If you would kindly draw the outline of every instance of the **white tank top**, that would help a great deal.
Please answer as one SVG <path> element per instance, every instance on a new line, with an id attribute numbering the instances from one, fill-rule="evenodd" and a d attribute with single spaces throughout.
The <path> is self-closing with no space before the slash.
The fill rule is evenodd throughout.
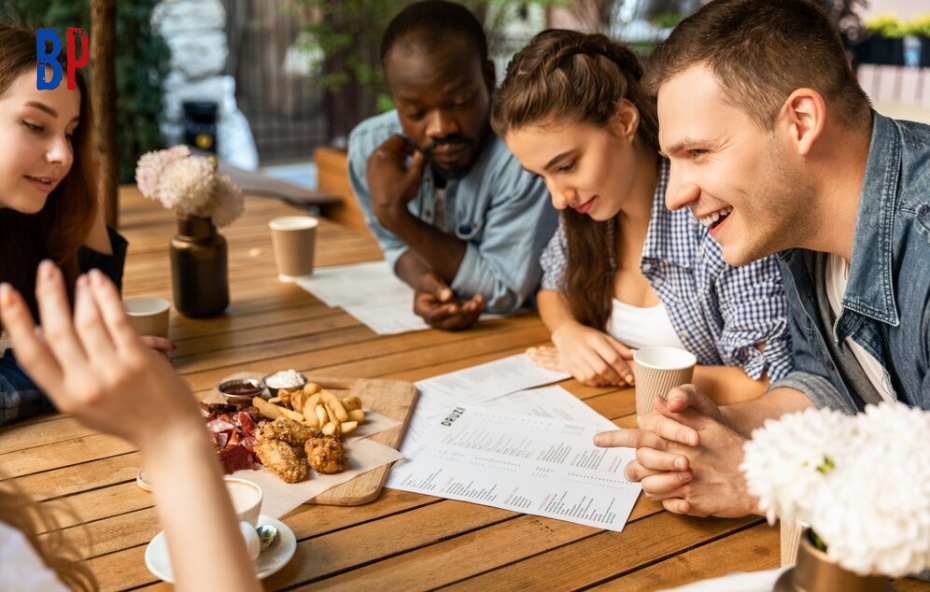
<path id="1" fill-rule="evenodd" d="M 613 298 L 613 308 L 611 316 L 607 324 L 607 333 L 620 342 L 633 348 L 638 349 L 649 346 L 670 346 L 686 349 L 674 328 L 664 304 L 660 303 L 654 307 L 642 308 L 626 304 Z"/>

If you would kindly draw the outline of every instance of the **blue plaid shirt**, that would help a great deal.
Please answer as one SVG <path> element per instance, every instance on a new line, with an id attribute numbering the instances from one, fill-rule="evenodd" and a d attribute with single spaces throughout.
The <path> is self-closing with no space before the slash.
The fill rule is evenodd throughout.
<path id="1" fill-rule="evenodd" d="M 786 376 L 793 368 L 786 300 L 779 268 L 773 256 L 736 268 L 724 263 L 721 246 L 688 210 L 670 211 L 665 206 L 665 194 L 668 182 L 669 164 L 663 159 L 640 267 L 668 312 L 672 325 L 686 348 L 694 354 L 702 365 L 740 366 L 752 379 L 758 379 L 766 369 L 769 378 L 774 381 Z M 560 219 L 560 226 L 540 258 L 543 271 L 542 289 L 563 292 L 568 248 L 564 226 Z M 612 244 L 614 223 L 610 220 L 610 240 Z M 760 352 L 754 345 L 765 343 L 764 352 Z"/>

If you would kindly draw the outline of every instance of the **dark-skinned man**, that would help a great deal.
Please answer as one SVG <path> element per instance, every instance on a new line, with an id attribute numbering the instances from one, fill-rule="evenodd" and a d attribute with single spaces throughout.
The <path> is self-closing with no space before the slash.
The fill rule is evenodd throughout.
<path id="1" fill-rule="evenodd" d="M 381 46 L 382 65 L 397 109 L 362 122 L 349 137 L 349 174 L 353 189 L 371 229 L 395 273 L 415 290 L 414 311 L 431 326 L 452 331 L 473 326 L 482 312 L 506 313 L 518 310 L 537 289 L 541 276 L 538 256 L 556 228 L 557 212 L 551 207 L 543 181 L 526 172 L 488 125 L 495 78 L 493 63 L 488 60 L 486 38 L 479 22 L 467 9 L 454 3 L 432 0 L 409 5 L 387 27 Z"/>

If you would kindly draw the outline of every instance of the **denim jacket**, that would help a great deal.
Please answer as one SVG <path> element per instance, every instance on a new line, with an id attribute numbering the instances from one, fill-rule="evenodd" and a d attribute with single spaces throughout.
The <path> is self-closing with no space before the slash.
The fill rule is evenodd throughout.
<path id="1" fill-rule="evenodd" d="M 459 297 L 468 298 L 479 293 L 485 295 L 488 312 L 497 313 L 511 312 L 521 307 L 538 288 L 542 273 L 539 264 L 539 255 L 556 228 L 559 215 L 551 205 L 548 193 L 541 179 L 525 171 L 500 138 L 490 132 L 492 137 L 487 138 L 469 172 L 461 179 L 448 182 L 446 188 L 446 232 L 467 243 L 465 256 L 450 287 Z M 391 269 L 408 248 L 397 236 L 382 227 L 373 212 L 366 174 L 367 162 L 369 155 L 393 134 L 404 134 L 395 110 L 364 121 L 352 131 L 349 140 L 349 176 L 353 191 L 363 211 L 368 225 L 377 240 Z M 419 194 L 409 203 L 408 210 L 426 223 L 434 224 L 436 195 L 431 169 L 426 167 Z"/>
<path id="2" fill-rule="evenodd" d="M 923 409 L 930 409 L 930 126 L 890 119 L 873 112 L 873 128 L 868 160 L 858 209 L 852 258 L 841 311 L 833 328 L 833 335 L 823 334 L 813 291 L 813 283 L 804 260 L 805 252 L 795 249 L 779 254 L 784 265 L 796 371 L 770 387 L 790 387 L 802 391 L 819 407 L 827 406 L 851 412 L 863 406 L 862 399 L 849 391 L 835 370 L 835 363 L 825 345 L 825 340 L 834 339 L 839 348 L 849 335 L 881 363 L 887 373 L 886 377 L 898 400 Z"/>

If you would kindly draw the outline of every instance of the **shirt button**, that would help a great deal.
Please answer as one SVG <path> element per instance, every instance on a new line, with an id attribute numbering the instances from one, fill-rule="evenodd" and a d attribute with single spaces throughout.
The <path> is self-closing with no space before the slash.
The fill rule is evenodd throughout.
<path id="1" fill-rule="evenodd" d="M 660 277 L 658 277 L 654 279 L 654 285 L 655 287 L 659 287 L 663 285 L 664 281 L 664 279 Z"/>
<path id="2" fill-rule="evenodd" d="M 923 217 L 930 211 L 930 207 L 926 204 L 921 204 L 923 205 L 920 205 L 917 211 L 917 216 L 922 218 Z"/>
<path id="3" fill-rule="evenodd" d="M 685 339 L 689 338 L 690 337 L 690 333 L 687 331 L 682 331 L 678 334 L 680 338 Z"/>
<path id="4" fill-rule="evenodd" d="M 643 272 L 647 272 L 651 270 L 652 269 L 652 265 L 648 263 L 643 263 L 641 267 L 641 268 Z"/>
<path id="5" fill-rule="evenodd" d="M 829 371 L 831 371 L 831 372 L 835 370 L 835 366 L 832 361 L 828 359 L 824 363 L 825 368 Z"/>

